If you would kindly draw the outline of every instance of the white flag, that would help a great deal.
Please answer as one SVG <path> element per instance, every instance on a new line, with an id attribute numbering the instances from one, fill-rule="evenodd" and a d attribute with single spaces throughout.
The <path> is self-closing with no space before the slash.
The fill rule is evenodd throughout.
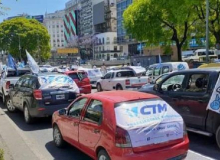
<path id="1" fill-rule="evenodd" d="M 26 49 L 27 58 L 29 66 L 32 72 L 32 73 L 37 74 L 38 74 L 40 70 L 38 65 L 34 59 L 28 52 Z"/>

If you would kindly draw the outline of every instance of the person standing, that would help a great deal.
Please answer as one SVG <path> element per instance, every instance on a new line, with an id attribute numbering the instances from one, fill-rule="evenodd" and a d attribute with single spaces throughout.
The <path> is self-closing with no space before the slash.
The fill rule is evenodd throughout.
<path id="1" fill-rule="evenodd" d="M 107 72 L 107 70 L 104 62 L 101 68 L 101 71 L 104 76 Z"/>

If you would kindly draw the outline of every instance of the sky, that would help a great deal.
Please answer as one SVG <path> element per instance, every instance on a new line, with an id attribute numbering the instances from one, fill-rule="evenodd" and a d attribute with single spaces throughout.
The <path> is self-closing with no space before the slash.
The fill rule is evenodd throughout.
<path id="1" fill-rule="evenodd" d="M 3 6 L 9 8 L 9 10 L 5 11 L 6 13 L 6 15 L 0 15 L 0 22 L 1 22 L 8 17 L 15 16 L 19 14 L 26 13 L 30 15 L 45 15 L 46 11 L 48 13 L 52 13 L 57 10 L 60 10 L 65 8 L 65 3 L 69 1 L 67 0 L 16 0 L 0 0 Z"/>

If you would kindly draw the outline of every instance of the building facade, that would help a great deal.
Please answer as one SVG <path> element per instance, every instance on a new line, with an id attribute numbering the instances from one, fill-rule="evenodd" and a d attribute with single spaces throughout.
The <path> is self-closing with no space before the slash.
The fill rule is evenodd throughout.
<path id="1" fill-rule="evenodd" d="M 96 40 L 94 46 L 94 59 L 99 60 L 110 60 L 117 59 L 123 56 L 122 48 L 117 43 L 117 33 L 115 32 L 104 32 L 106 33 L 101 33 L 96 35 Z"/>
<path id="2" fill-rule="evenodd" d="M 63 10 L 59 10 L 61 11 L 57 11 L 54 13 L 46 13 L 45 15 L 44 24 L 46 27 L 49 33 L 51 38 L 50 41 L 51 46 L 52 50 L 52 51 L 56 51 L 59 48 L 64 48 L 65 39 L 64 36 L 64 23 L 63 18 L 65 15 L 65 11 Z"/>

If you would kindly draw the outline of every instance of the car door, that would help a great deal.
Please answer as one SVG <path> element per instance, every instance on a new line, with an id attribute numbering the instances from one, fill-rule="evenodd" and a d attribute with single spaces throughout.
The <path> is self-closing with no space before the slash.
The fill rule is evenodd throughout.
<path id="1" fill-rule="evenodd" d="M 104 79 L 102 79 L 101 84 L 103 90 L 113 90 L 111 89 L 112 87 L 108 84 L 110 84 L 112 72 L 107 73 L 104 77 Z"/>
<path id="2" fill-rule="evenodd" d="M 19 96 L 19 91 L 24 80 L 24 77 L 21 77 L 17 82 L 14 87 L 14 88 L 11 92 L 11 96 L 12 104 L 16 107 L 18 108 L 19 106 L 19 102 L 20 104 L 19 99 L 20 101 Z"/>
<path id="3" fill-rule="evenodd" d="M 19 89 L 18 90 L 18 106 L 22 111 L 23 109 L 24 100 L 26 97 L 26 93 L 28 89 L 29 91 L 29 82 L 31 78 L 31 76 L 27 75 L 25 76 L 24 77 L 22 83 Z"/>
<path id="4" fill-rule="evenodd" d="M 164 79 L 159 85 L 159 87 L 156 92 L 157 94 L 158 95 L 173 107 L 176 111 L 182 115 L 182 109 L 183 109 L 180 102 L 181 97 L 186 87 L 187 74 L 183 73 L 175 73 L 177 74 L 173 74 Z"/>
<path id="5" fill-rule="evenodd" d="M 179 104 L 182 109 L 182 113 L 181 114 L 183 117 L 188 128 L 189 127 L 204 130 L 205 128 L 207 112 L 206 108 L 207 108 L 209 101 L 211 95 L 208 89 L 211 81 L 209 74 L 210 73 L 204 72 L 197 72 L 189 74 L 187 82 L 187 87 L 185 91 L 181 96 L 179 100 L 181 104 Z"/>
<path id="6" fill-rule="evenodd" d="M 94 155 L 97 143 L 98 143 L 101 137 L 102 132 L 101 129 L 102 125 L 103 109 L 103 104 L 101 101 L 93 99 L 94 100 L 91 100 L 85 112 L 83 118 L 82 116 L 82 121 L 80 121 L 79 130 L 79 142 L 81 147 L 84 151 L 90 155 Z"/>
<path id="7" fill-rule="evenodd" d="M 63 117 L 62 122 L 63 125 L 62 126 L 63 136 L 66 141 L 75 146 L 79 146 L 79 138 L 78 140 L 79 134 L 79 124 L 81 116 L 82 111 L 88 100 L 88 98 L 80 98 L 71 104 L 67 111 L 67 115 Z"/>

